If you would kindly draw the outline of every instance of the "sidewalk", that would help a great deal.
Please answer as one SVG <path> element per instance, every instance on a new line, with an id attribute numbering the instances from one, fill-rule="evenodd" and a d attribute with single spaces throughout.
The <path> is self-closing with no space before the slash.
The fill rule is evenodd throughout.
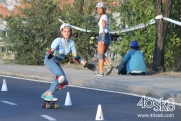
<path id="1" fill-rule="evenodd" d="M 102 89 L 107 90 L 124 92 L 137 94 L 144 95 L 152 97 L 159 98 L 163 97 L 164 99 L 173 98 L 176 100 L 174 101 L 181 103 L 181 78 L 165 76 L 157 76 L 151 75 L 141 76 L 115 75 L 114 72 L 111 75 L 102 77 L 94 77 L 93 75 L 95 72 L 90 71 L 86 69 L 80 69 L 65 67 L 63 67 L 69 81 L 69 84 L 77 86 L 82 86 L 86 87 Z M 45 66 L 31 66 L 23 65 L 9 64 L 5 64 L 2 62 L 0 62 L 0 75 L 13 76 L 27 78 L 41 80 L 45 81 L 49 81 L 51 82 L 53 80 L 54 76 Z"/>

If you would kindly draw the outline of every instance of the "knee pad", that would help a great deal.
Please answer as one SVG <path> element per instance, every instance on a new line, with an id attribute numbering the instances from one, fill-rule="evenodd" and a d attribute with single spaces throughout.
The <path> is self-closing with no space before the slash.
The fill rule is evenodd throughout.
<path id="1" fill-rule="evenodd" d="M 56 78 L 60 84 L 61 83 L 64 82 L 65 78 L 63 75 L 61 75 Z"/>
<path id="2" fill-rule="evenodd" d="M 103 54 L 98 53 L 98 60 L 104 59 L 105 55 Z"/>

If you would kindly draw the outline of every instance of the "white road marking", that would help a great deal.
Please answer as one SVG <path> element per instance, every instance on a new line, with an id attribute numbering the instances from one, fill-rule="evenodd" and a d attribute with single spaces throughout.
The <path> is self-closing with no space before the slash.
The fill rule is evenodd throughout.
<path id="1" fill-rule="evenodd" d="M 47 115 L 40 115 L 43 117 L 49 120 L 50 121 L 55 121 L 57 120 Z"/>
<path id="2" fill-rule="evenodd" d="M 68 86 L 73 87 L 80 88 L 93 90 L 106 92 L 113 93 L 121 94 L 133 96 L 138 97 L 143 97 L 143 95 L 142 95 L 131 93 L 120 92 L 107 90 L 94 88 L 85 87 L 79 86 L 70 85 Z M 36 80 L 23 78 L 8 76 L 0 75 L 0 76 L 5 77 L 13 78 L 17 79 L 21 79 L 26 80 L 38 82 L 49 83 L 53 83 L 51 82 L 39 80 Z M 154 100 L 159 100 L 159 99 L 151 97 L 145 96 L 147 98 Z M 181 103 L 175 102 L 174 104 L 178 106 L 181 106 Z"/>
<path id="3" fill-rule="evenodd" d="M 5 77 L 17 79 L 27 80 L 31 81 L 40 82 L 49 83 L 53 83 L 51 82 L 39 80 L 30 79 L 18 77 L 14 77 L 10 76 L 0 75 L 0 76 Z"/>
<path id="4" fill-rule="evenodd" d="M 11 105 L 17 105 L 17 104 L 7 101 L 1 101 L 1 102 Z"/>
<path id="5" fill-rule="evenodd" d="M 144 95 L 135 94 L 131 93 L 120 92 L 107 90 L 99 89 L 94 88 L 84 87 L 78 86 L 70 85 L 68 86 L 80 88 L 93 90 L 106 92 L 113 93 L 121 94 L 133 96 L 137 97 L 141 97 L 141 99 Z M 145 96 L 145 98 L 157 101 L 159 101 L 161 100 L 156 98 Z M 175 105 L 180 106 L 181 106 L 181 103 L 175 102 L 174 103 Z"/>

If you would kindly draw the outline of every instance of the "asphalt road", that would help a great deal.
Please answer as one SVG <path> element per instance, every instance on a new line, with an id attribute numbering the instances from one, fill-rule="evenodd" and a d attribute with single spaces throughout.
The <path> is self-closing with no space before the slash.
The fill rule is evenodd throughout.
<path id="1" fill-rule="evenodd" d="M 4 77 L 0 77 L 0 81 L 1 85 L 5 78 L 7 84 L 8 90 L 7 92 L 0 91 L 0 121 L 50 121 L 48 120 L 55 121 L 94 121 L 96 116 L 97 109 L 99 104 L 101 105 L 104 119 L 106 121 L 181 121 L 181 116 L 180 114 L 181 110 L 181 106 L 175 106 L 175 109 L 171 111 L 166 111 L 163 109 L 173 109 L 173 104 L 169 107 L 165 103 L 166 107 L 164 108 L 163 106 L 162 111 L 157 112 L 152 109 L 156 107 L 147 108 L 151 105 L 151 100 L 150 103 L 147 99 L 147 107 L 143 108 L 137 105 L 141 98 L 133 96 L 114 93 L 85 89 L 74 87 L 69 87 L 63 90 L 55 92 L 54 96 L 58 98 L 57 104 L 61 107 L 58 109 L 47 109 L 41 107 L 42 101 L 40 97 L 43 92 L 49 88 L 50 83 L 39 82 L 35 81 L 31 81 L 23 79 L 12 78 Z M 72 106 L 64 106 L 65 101 L 67 92 L 69 91 L 72 103 Z M 151 116 L 153 117 L 140 117 L 138 116 Z"/>

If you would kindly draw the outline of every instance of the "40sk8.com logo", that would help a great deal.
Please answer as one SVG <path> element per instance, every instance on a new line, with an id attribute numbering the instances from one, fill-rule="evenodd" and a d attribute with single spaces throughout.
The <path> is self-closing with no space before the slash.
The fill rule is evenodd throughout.
<path id="1" fill-rule="evenodd" d="M 154 99 L 146 98 L 144 95 L 137 104 L 137 106 L 141 106 L 143 108 L 153 108 L 153 110 L 157 112 L 160 111 L 164 111 L 168 112 L 169 111 L 171 112 L 175 110 L 175 102 L 173 98 L 170 98 L 166 100 L 163 100 L 163 97 L 157 100 L 152 100 Z"/>

